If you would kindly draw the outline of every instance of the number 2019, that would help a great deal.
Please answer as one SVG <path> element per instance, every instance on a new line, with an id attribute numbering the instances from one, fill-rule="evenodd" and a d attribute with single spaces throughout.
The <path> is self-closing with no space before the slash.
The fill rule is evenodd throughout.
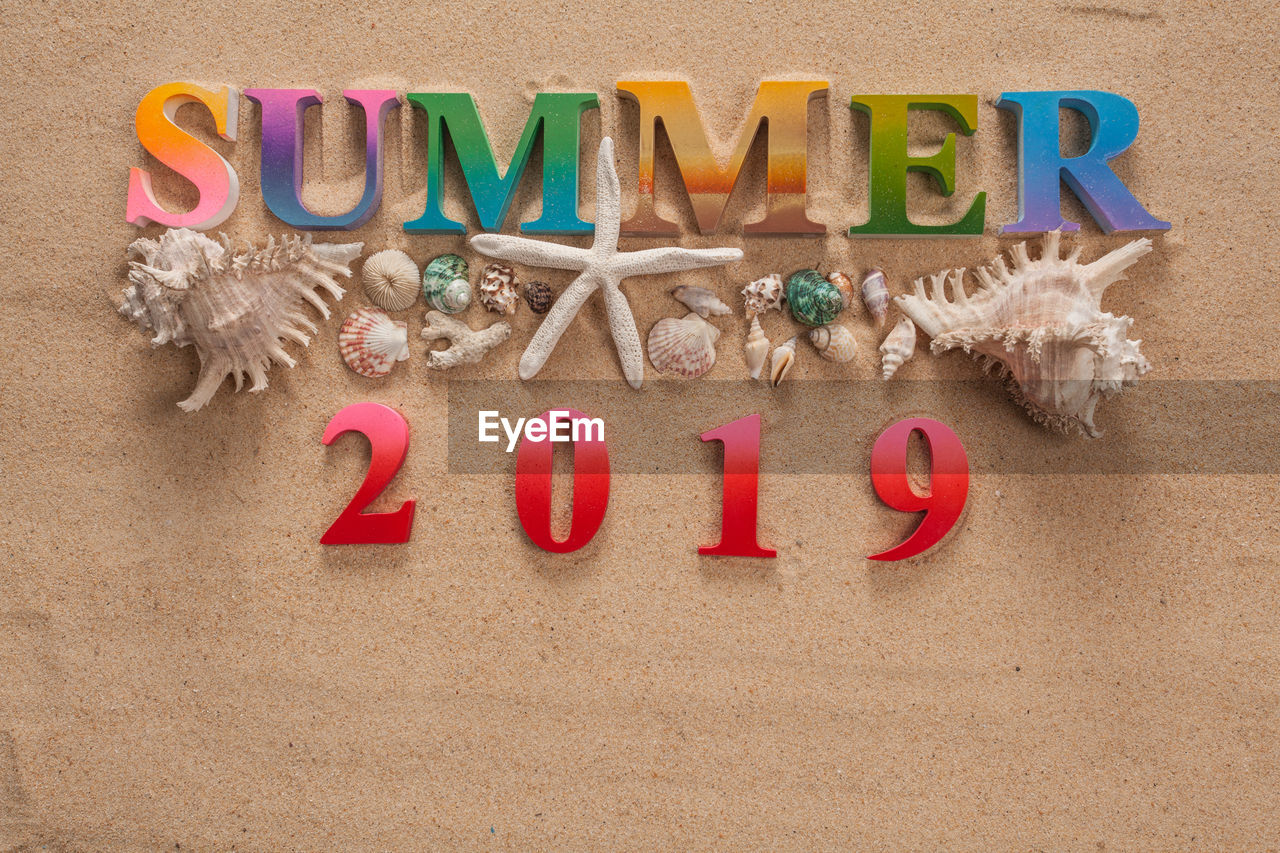
<path id="1" fill-rule="evenodd" d="M 903 560 L 923 553 L 944 538 L 962 515 L 969 488 L 969 462 L 958 436 L 941 421 L 913 417 L 893 424 L 878 437 L 871 452 L 870 469 L 873 487 L 884 504 L 903 512 L 925 512 L 924 517 L 908 539 L 867 559 L 883 561 Z M 554 539 L 551 529 L 552 441 L 522 440 L 517 455 L 515 483 L 516 510 L 523 529 L 533 543 L 551 553 L 566 553 L 578 550 L 590 542 L 602 524 L 608 504 L 610 473 L 606 441 L 589 434 L 575 442 L 571 527 L 565 540 Z M 385 489 L 403 464 L 408 448 L 408 424 L 398 412 L 384 405 L 366 402 L 346 406 L 331 419 L 321 439 L 326 446 L 347 432 L 360 432 L 371 442 L 371 460 L 365 479 L 350 502 L 320 539 L 322 545 L 398 543 L 409 541 L 416 503 L 410 498 L 395 512 L 367 513 L 362 511 Z M 701 434 L 701 440 L 723 443 L 723 492 L 720 542 L 698 548 L 698 553 L 709 556 L 775 558 L 777 551 L 760 546 L 757 537 L 759 462 L 761 439 L 761 416 L 754 414 Z M 929 492 L 923 495 L 914 491 L 907 474 L 907 447 L 912 432 L 921 432 L 929 447 L 931 464 Z M 580 411 L 564 409 L 571 418 L 586 418 Z M 539 417 L 546 423 L 550 410 Z"/>

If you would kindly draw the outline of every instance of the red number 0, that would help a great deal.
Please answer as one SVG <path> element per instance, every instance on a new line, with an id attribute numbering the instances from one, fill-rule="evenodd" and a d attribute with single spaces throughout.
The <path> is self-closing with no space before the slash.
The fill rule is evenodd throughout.
<path id="1" fill-rule="evenodd" d="M 761 431 L 761 420 L 759 414 L 753 414 L 700 435 L 702 441 L 721 441 L 724 447 L 722 514 L 721 540 L 717 545 L 698 547 L 698 553 L 703 555 L 757 557 L 777 557 L 776 550 L 760 547 L 757 538 L 758 497 L 758 477 Z"/>
<path id="2" fill-rule="evenodd" d="M 950 428 L 935 419 L 914 418 L 901 421 L 891 426 L 877 440 L 871 453 L 871 475 L 874 488 L 886 505 L 904 512 L 925 511 L 926 515 L 912 535 L 895 547 L 867 558 L 872 560 L 891 561 L 906 559 L 924 552 L 942 539 L 960 517 L 966 501 L 969 484 L 969 468 L 966 454 L 960 440 Z M 931 459 L 930 493 L 923 496 L 914 493 L 906 473 L 908 439 L 913 431 L 920 431 L 929 443 Z"/>
<path id="3" fill-rule="evenodd" d="M 592 539 L 603 521 L 608 504 L 610 475 L 607 447 L 602 435 L 597 439 L 588 428 L 583 439 L 574 442 L 574 477 L 571 528 L 568 537 L 560 542 L 553 538 L 550 527 L 553 447 L 550 437 L 539 441 L 522 439 L 518 453 L 515 491 L 518 516 L 526 533 L 538 547 L 553 553 L 567 553 L 580 549 Z M 540 420 L 548 425 L 548 435 L 553 428 L 566 422 L 566 418 L 557 418 L 553 425 L 550 410 L 532 420 Z M 587 419 L 586 415 L 574 409 L 556 409 L 557 414 L 567 415 L 567 421 Z"/>
<path id="4" fill-rule="evenodd" d="M 327 446 L 348 431 L 363 433 L 370 441 L 371 459 L 365 479 L 350 502 L 319 540 L 323 544 L 397 544 L 409 541 L 415 509 L 415 500 L 409 499 L 395 512 L 369 513 L 362 512 L 388 485 L 405 461 L 408 444 L 408 424 L 399 413 L 384 405 L 366 402 L 348 406 L 339 411 L 327 425 L 321 442 Z"/>

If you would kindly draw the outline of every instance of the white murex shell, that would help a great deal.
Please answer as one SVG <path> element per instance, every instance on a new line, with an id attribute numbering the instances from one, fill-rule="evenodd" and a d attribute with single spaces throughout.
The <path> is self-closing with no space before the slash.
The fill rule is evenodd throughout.
<path id="1" fill-rule="evenodd" d="M 282 348 L 287 339 L 306 346 L 317 328 L 302 311 L 302 302 L 310 303 L 326 320 L 331 314 L 316 287 L 340 301 L 345 292 L 335 281 L 334 276 L 350 277 L 349 265 L 360 253 L 364 244 L 312 243 L 310 236 L 270 238 L 264 248 L 249 247 L 237 254 L 225 234 L 219 243 L 190 229 L 169 229 L 159 239 L 139 238 L 128 247 L 132 260 L 120 313 L 134 321 L 143 330 L 153 330 L 152 346 L 173 343 L 180 348 L 194 344 L 202 366 L 192 395 L 177 404 L 185 411 L 196 411 L 208 402 L 227 375 L 234 375 L 237 391 L 246 375 L 252 379 L 251 393 L 267 388 L 266 372 L 273 361 L 293 368 L 296 363 Z"/>
<path id="2" fill-rule="evenodd" d="M 769 274 L 746 285 L 742 291 L 746 313 L 748 317 L 763 313 L 772 308 L 780 310 L 780 306 L 783 290 L 783 284 L 781 276 L 777 274 Z"/>
<path id="3" fill-rule="evenodd" d="M 773 387 L 777 387 L 786 377 L 794 365 L 796 354 L 797 337 L 793 337 L 776 348 L 771 356 L 770 373 L 770 381 Z"/>
<path id="4" fill-rule="evenodd" d="M 378 307 L 388 311 L 402 311 L 413 305 L 421 288 L 417 264 L 404 252 L 393 248 L 374 253 L 364 261 L 361 275 L 366 296 Z"/>
<path id="5" fill-rule="evenodd" d="M 892 378 L 900 366 L 914 355 L 917 335 L 915 325 L 909 317 L 904 317 L 896 325 L 880 346 L 879 351 L 882 355 L 882 378 L 886 381 Z"/>
<path id="6" fill-rule="evenodd" d="M 407 337 L 407 326 L 405 322 L 392 320 L 385 312 L 377 308 L 362 307 L 348 316 L 340 328 L 338 337 L 340 354 L 348 366 L 356 373 L 371 378 L 377 378 L 388 374 L 396 362 L 408 360 L 410 354 Z"/>
<path id="7" fill-rule="evenodd" d="M 480 285 L 480 302 L 489 311 L 506 315 L 514 314 L 518 304 L 518 283 L 512 267 L 503 264 L 491 263 L 483 267 Z"/>
<path id="8" fill-rule="evenodd" d="M 856 355 L 856 339 L 848 328 L 839 324 L 829 324 L 811 330 L 808 334 L 810 340 L 818 351 L 822 358 L 830 362 L 843 363 L 851 361 Z"/>
<path id="9" fill-rule="evenodd" d="M 1002 372 L 1013 395 L 1038 422 L 1063 431 L 1076 429 L 1093 438 L 1101 434 L 1092 421 L 1098 401 L 1133 385 L 1151 368 L 1139 350 L 1140 341 L 1126 339 L 1133 319 L 1100 311 L 1100 301 L 1107 287 L 1123 279 L 1123 272 L 1153 248 L 1150 239 L 1137 239 L 1089 264 L 1078 264 L 1079 247 L 1065 259 L 1059 258 L 1059 232 L 1045 234 L 1042 257 L 1032 262 L 1023 243 L 1012 247 L 1013 269 L 1009 270 L 1002 257 L 976 272 L 978 288 L 971 294 L 965 292 L 963 268 L 931 276 L 931 291 L 926 295 L 923 278 L 914 281 L 915 292 L 894 299 L 903 312 L 932 338 L 931 349 L 936 354 L 959 346 Z"/>
<path id="10" fill-rule="evenodd" d="M 661 372 L 693 378 L 703 375 L 714 365 L 716 358 L 715 344 L 720 334 L 719 330 L 693 311 L 682 318 L 666 318 L 657 322 L 648 335 L 648 352 L 651 363 Z"/>
<path id="11" fill-rule="evenodd" d="M 745 358 L 750 378 L 754 380 L 760 377 L 769 352 L 770 342 L 765 336 L 759 322 L 758 317 L 752 315 L 750 328 L 745 346 Z"/>

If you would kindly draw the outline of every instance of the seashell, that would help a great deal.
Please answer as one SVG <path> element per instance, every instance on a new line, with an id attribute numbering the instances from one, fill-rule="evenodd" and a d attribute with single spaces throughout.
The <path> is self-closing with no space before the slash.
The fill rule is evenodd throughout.
<path id="1" fill-rule="evenodd" d="M 454 314 L 466 309 L 471 303 L 472 294 L 469 278 L 469 270 L 466 261 L 456 254 L 444 254 L 432 260 L 423 272 L 422 287 L 425 300 L 433 308 L 447 314 Z"/>
<path id="2" fill-rule="evenodd" d="M 844 307 L 843 296 L 837 287 L 814 270 L 808 269 L 795 272 L 788 278 L 786 286 L 786 299 L 794 318 L 806 325 L 817 327 L 832 323 Z"/>
<path id="3" fill-rule="evenodd" d="M 770 274 L 748 284 L 742 291 L 747 316 L 751 317 L 763 313 L 772 308 L 780 309 L 780 305 L 783 289 L 783 284 L 780 274 Z"/>
<path id="4" fill-rule="evenodd" d="M 480 286 L 480 302 L 488 311 L 509 315 L 514 314 L 518 304 L 518 283 L 511 267 L 497 263 L 490 263 L 483 268 Z"/>
<path id="5" fill-rule="evenodd" d="M 879 351 L 882 355 L 882 375 L 884 380 L 890 380 L 901 365 L 911 358 L 914 354 L 917 335 L 915 325 L 909 317 L 904 317 L 896 325 L 880 346 Z"/>
<path id="6" fill-rule="evenodd" d="M 529 305 L 531 312 L 540 315 L 547 313 L 555 299 L 551 289 L 545 282 L 537 281 L 531 281 L 524 286 L 524 296 Z"/>
<path id="7" fill-rule="evenodd" d="M 885 321 L 888 309 L 889 296 L 885 274 L 879 268 L 873 268 L 866 274 L 861 287 L 861 292 L 863 301 L 874 320 L 877 327 L 881 327 Z"/>
<path id="8" fill-rule="evenodd" d="M 844 363 L 852 360 L 856 354 L 856 341 L 851 331 L 843 325 L 829 324 L 809 331 L 809 338 L 825 360 L 838 363 Z"/>
<path id="9" fill-rule="evenodd" d="M 769 351 L 770 343 L 764 334 L 757 317 L 753 315 L 751 321 L 751 325 L 745 346 L 745 357 L 750 379 L 759 379 Z"/>
<path id="10" fill-rule="evenodd" d="M 826 276 L 827 280 L 831 283 L 836 286 L 842 296 L 843 308 L 848 308 L 852 302 L 854 294 L 854 287 L 852 281 L 847 274 L 841 271 L 833 271 Z"/>
<path id="11" fill-rule="evenodd" d="M 716 358 L 715 344 L 720 334 L 719 330 L 692 311 L 683 318 L 666 318 L 659 321 L 651 330 L 648 336 L 648 352 L 651 363 L 661 372 L 693 378 L 703 375 L 714 365 Z"/>
<path id="12" fill-rule="evenodd" d="M 773 387 L 777 387 L 789 373 L 795 363 L 797 336 L 776 347 L 773 353 L 770 366 L 770 380 Z"/>
<path id="13" fill-rule="evenodd" d="M 732 313 L 731 308 L 717 297 L 714 292 L 704 288 L 694 286 L 682 285 L 671 290 L 671 295 L 704 319 L 710 316 L 728 315 Z"/>
<path id="14" fill-rule="evenodd" d="M 407 360 L 409 356 L 406 322 L 393 320 L 383 311 L 376 308 L 363 307 L 349 315 L 341 326 L 338 337 L 340 353 L 348 366 L 362 376 L 377 378 L 388 374 L 396 362 Z M 414 283 L 415 295 L 417 288 L 417 276 L 415 267 Z"/>
<path id="15" fill-rule="evenodd" d="M 237 391 L 246 375 L 253 379 L 252 393 L 268 387 L 266 372 L 272 361 L 292 367 L 297 363 L 281 347 L 285 338 L 306 345 L 317 329 L 301 310 L 301 302 L 310 303 L 326 320 L 331 312 L 315 288 L 321 288 L 338 301 L 346 292 L 335 283 L 334 276 L 350 277 L 349 264 L 361 253 L 363 243 L 312 243 L 310 235 L 269 239 L 262 249 L 251 246 L 237 255 L 225 234 L 218 243 L 195 231 L 183 228 L 166 230 L 157 240 L 142 237 L 129 245 L 129 253 L 141 259 L 130 261 L 129 281 L 119 312 L 133 320 L 142 330 L 154 330 L 153 347 L 171 342 L 180 348 L 194 344 L 202 366 L 192 395 L 177 404 L 185 411 L 195 411 L 208 403 L 227 374 L 234 375 Z"/>
<path id="16" fill-rule="evenodd" d="M 478 363 L 489 351 L 508 339 L 511 334 L 511 327 L 507 322 L 499 320 L 485 329 L 474 330 L 458 319 L 437 311 L 429 311 L 425 318 L 425 324 L 420 336 L 429 341 L 448 339 L 451 345 L 445 350 L 427 352 L 427 367 L 437 370 L 446 370 L 456 366 Z"/>
<path id="17" fill-rule="evenodd" d="M 1102 312 L 1099 305 L 1106 288 L 1123 278 L 1123 272 L 1152 249 L 1149 238 L 1137 239 L 1089 264 L 1078 264 L 1079 248 L 1064 259 L 1059 257 L 1060 233 L 1046 233 L 1041 258 L 1031 261 L 1024 242 L 1012 248 L 1013 270 L 1008 269 L 1002 256 L 976 273 L 978 289 L 972 294 L 965 293 L 963 268 L 931 276 L 931 292 L 926 296 L 923 279 L 915 280 L 915 293 L 897 297 L 894 302 L 932 339 L 931 350 L 936 353 L 958 347 L 976 355 L 990 368 L 998 366 L 1015 398 L 1027 408 L 1034 420 L 1060 430 L 1076 429 L 1093 438 L 1101 434 L 1092 422 L 1097 402 L 1135 384 L 1151 367 L 1139 351 L 1140 342 L 1126 339 L 1133 319 Z M 946 283 L 951 284 L 951 297 L 946 294 Z"/>
<path id="18" fill-rule="evenodd" d="M 407 309 L 416 301 L 419 290 L 419 271 L 416 263 L 404 251 L 389 249 L 373 254 L 365 260 L 362 269 L 362 277 L 365 294 L 375 305 L 388 311 L 399 311 Z"/>

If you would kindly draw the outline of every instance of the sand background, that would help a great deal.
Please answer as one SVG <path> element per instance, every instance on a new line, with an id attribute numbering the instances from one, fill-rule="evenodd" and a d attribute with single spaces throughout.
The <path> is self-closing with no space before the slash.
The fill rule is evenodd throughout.
<path id="1" fill-rule="evenodd" d="M 1280 845 L 1278 523 L 1275 475 L 1167 473 L 1128 476 L 984 473 L 974 479 L 963 527 L 936 551 L 904 565 L 875 565 L 863 557 L 902 539 L 913 520 L 878 504 L 864 471 L 781 473 L 763 478 L 761 538 L 781 552 L 773 562 L 698 558 L 719 525 L 719 457 L 695 437 L 730 418 L 658 411 L 611 429 L 662 434 L 689 460 L 687 475 L 617 474 L 605 527 L 585 550 L 546 556 L 521 533 L 507 475 L 448 472 L 448 378 L 426 370 L 422 346 L 381 385 L 351 374 L 336 355 L 337 315 L 260 396 L 221 391 L 204 411 L 188 416 L 174 406 L 195 382 L 194 350 L 156 349 L 115 311 L 134 228 L 123 221 L 128 167 L 149 166 L 165 203 L 190 204 L 190 192 L 137 145 L 132 116 L 140 97 L 161 82 L 318 88 L 327 105 L 308 114 L 305 201 L 321 214 L 346 210 L 362 192 L 361 119 L 340 98 L 342 88 L 475 92 L 500 163 L 508 162 L 536 90 L 599 91 L 602 108 L 583 117 L 584 218 L 593 210 L 592 158 L 602 131 L 616 137 L 625 206 L 634 199 L 638 110 L 613 96 L 618 79 L 688 79 L 719 152 L 726 156 L 761 79 L 828 79 L 831 91 L 810 110 L 810 214 L 831 229 L 825 239 L 742 239 L 740 223 L 760 218 L 765 158 L 756 148 L 717 236 L 698 236 L 666 150 L 659 161 L 659 211 L 685 225 L 684 246 L 743 245 L 742 264 L 688 276 L 733 303 L 744 280 L 802 266 L 887 269 L 894 285 L 954 264 L 973 268 L 1013 242 L 995 229 L 1017 217 L 1014 122 L 990 104 L 1003 90 L 1100 88 L 1134 99 L 1144 128 L 1115 168 L 1147 208 L 1173 225 L 1104 306 L 1129 315 L 1160 380 L 1271 379 L 1276 325 L 1277 53 L 1280 16 L 1271 3 L 772 3 L 263 3 L 4 3 L 0 221 L 0 850 L 254 850 L 502 848 L 1273 849 Z M 958 143 L 958 192 L 947 200 L 913 177 L 913 212 L 923 222 L 955 218 L 979 188 L 990 193 L 983 239 L 849 241 L 842 230 L 866 217 L 866 121 L 847 106 L 859 92 L 978 93 L 979 131 Z M 354 436 L 325 449 L 319 435 L 338 408 L 361 399 L 385 402 L 406 415 L 414 435 L 405 466 L 375 509 L 417 497 L 419 517 L 409 546 L 323 549 L 316 540 L 358 483 L 368 455 Z M 419 261 L 463 247 L 459 237 L 405 235 L 424 198 L 424 122 L 405 105 L 389 118 L 383 207 L 352 239 L 407 249 Z M 1089 454 L 1090 444 L 1041 432 L 1002 396 L 978 397 L 967 411 L 926 410 L 906 391 L 885 400 L 881 424 L 912 413 L 965 420 L 971 453 L 1006 442 Z M 179 118 L 238 167 L 243 196 L 225 231 L 246 240 L 284 231 L 260 201 L 257 109 L 242 97 L 238 144 L 214 139 L 210 118 L 187 106 Z M 812 379 L 872 378 L 875 331 L 855 318 L 863 355 L 851 366 L 804 358 L 786 395 L 743 386 L 737 413 L 761 412 L 768 442 L 784 442 L 789 405 Z M 568 332 L 543 377 L 621 382 L 597 297 Z M 1139 442 L 1163 409 L 1138 394 L 1102 406 L 1103 441 Z M 537 320 L 522 306 L 511 343 L 456 378 L 509 380 Z M 642 331 L 677 309 L 659 279 L 627 284 Z M 963 356 L 916 357 L 902 377 L 974 379 L 979 369 Z M 724 324 L 717 378 L 742 376 L 741 318 Z M 541 158 L 536 153 L 505 230 L 537 214 Z M 866 455 L 876 430 L 845 431 L 837 411 L 820 438 Z M 920 151 L 937 148 L 948 122 L 923 115 L 911 125 Z M 1123 243 L 1083 218 L 1086 258 Z M 476 224 L 451 164 L 446 212 Z M 1218 418 L 1266 419 L 1275 397 Z M 790 322 L 774 314 L 766 331 L 780 342 Z M 404 314 L 416 341 L 422 308 Z"/>

